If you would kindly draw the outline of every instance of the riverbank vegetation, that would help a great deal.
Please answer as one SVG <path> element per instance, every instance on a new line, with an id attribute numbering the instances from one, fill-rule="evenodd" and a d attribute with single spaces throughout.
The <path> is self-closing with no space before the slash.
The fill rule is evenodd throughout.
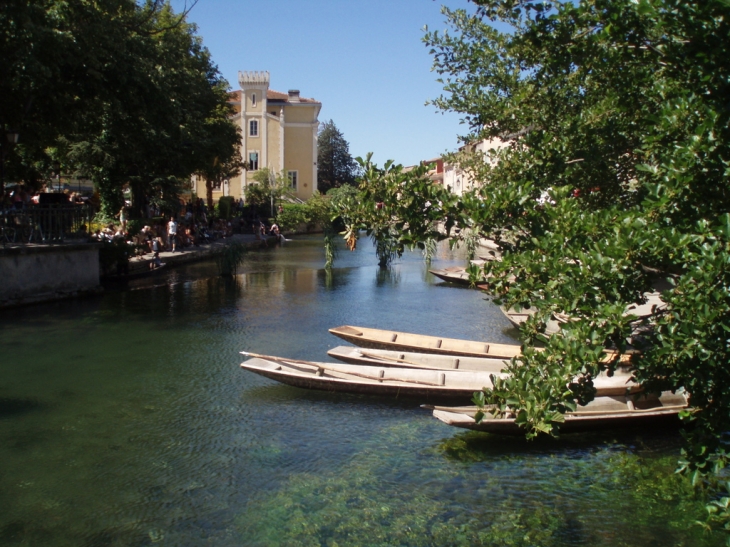
<path id="1" fill-rule="evenodd" d="M 19 135 L 17 144 L 8 142 L 4 135 L 0 142 L 5 177 L 37 190 L 45 181 L 62 173 L 91 180 L 100 194 L 103 213 L 114 216 L 124 203 L 123 188 L 131 189 L 131 217 L 141 217 L 145 207 L 151 204 L 163 210 L 177 211 L 178 193 L 196 172 L 215 182 L 241 169 L 238 128 L 229 120 L 228 83 L 223 79 L 192 24 L 186 22 L 186 13 L 175 13 L 169 4 L 156 0 L 140 3 L 130 0 L 64 2 L 57 0 L 9 0 L 0 6 L 0 98 L 0 125 L 4 133 Z"/>
<path id="2" fill-rule="evenodd" d="M 616 364 L 601 362 L 604 346 L 625 350 L 630 343 L 641 351 L 632 358 L 636 378 L 650 391 L 687 389 L 694 410 L 682 413 L 684 446 L 680 467 L 697 485 L 708 484 L 718 492 L 713 515 L 717 525 L 728 523 L 728 494 L 714 481 L 728 462 L 726 431 L 730 431 L 730 184 L 730 88 L 730 5 L 724 0 L 686 3 L 679 0 L 585 0 L 581 2 L 541 2 L 506 0 L 478 0 L 475 14 L 445 8 L 449 33 L 426 32 L 425 38 L 446 93 L 432 102 L 439 108 L 460 113 L 471 130 L 463 141 L 497 140 L 507 145 L 487 154 L 467 153 L 451 158 L 479 184 L 458 199 L 444 189 L 388 163 L 381 169 L 367 161 L 358 199 L 342 216 L 349 219 L 348 243 L 352 246 L 362 225 L 397 253 L 405 245 L 424 245 L 428 238 L 455 237 L 455 229 L 469 229 L 500 243 L 504 259 L 484 265 L 493 292 L 506 307 L 534 308 L 537 312 L 520 331 L 524 345 L 523 366 L 509 365 L 510 376 L 496 380 L 494 389 L 485 391 L 482 401 L 498 411 L 513 409 L 529 438 L 542 433 L 558 434 L 564 413 L 593 398 L 592 377 Z M 639 303 L 659 282 L 667 286 L 661 296 L 666 305 L 642 318 L 624 312 L 630 304 Z M 554 313 L 570 316 L 559 336 L 544 337 L 544 324 Z M 531 349 L 536 342 L 545 342 L 544 352 Z M 443 234 L 433 228 L 437 221 L 446 228 Z"/>

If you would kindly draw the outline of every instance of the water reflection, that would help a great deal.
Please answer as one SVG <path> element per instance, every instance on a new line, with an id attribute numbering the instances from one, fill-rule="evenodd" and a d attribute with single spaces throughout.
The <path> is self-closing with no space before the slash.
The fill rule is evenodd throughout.
<path id="1" fill-rule="evenodd" d="M 400 284 L 401 278 L 401 274 L 399 268 L 396 266 L 392 266 L 387 268 L 378 268 L 376 275 L 376 287 L 382 287 L 395 288 Z"/>

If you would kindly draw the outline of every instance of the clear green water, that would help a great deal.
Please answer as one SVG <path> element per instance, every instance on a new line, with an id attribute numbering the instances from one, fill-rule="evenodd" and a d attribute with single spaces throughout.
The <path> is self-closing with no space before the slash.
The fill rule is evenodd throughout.
<path id="1" fill-rule="evenodd" d="M 47 546 L 164 546 L 549 545 L 650 546 L 723 544 L 723 537 L 705 534 L 692 523 L 703 516 L 703 504 L 672 471 L 678 452 L 677 433 L 613 434 L 530 443 L 451 429 L 411 402 L 312 392 L 285 386 L 240 370 L 240 349 L 324 361 L 326 350 L 341 343 L 326 328 L 347 323 L 456 337 L 513 342 L 507 321 L 479 292 L 447 286 L 430 277 L 419 253 L 408 254 L 388 272 L 379 272 L 371 246 L 365 241 L 355 254 L 342 250 L 330 277 L 321 268 L 324 258 L 319 238 L 294 241 L 285 247 L 248 255 L 241 274 L 231 282 L 219 279 L 213 264 L 195 264 L 99 297 L 0 312 L 0 545 Z M 461 263 L 460 257 L 442 249 L 433 266 Z"/>

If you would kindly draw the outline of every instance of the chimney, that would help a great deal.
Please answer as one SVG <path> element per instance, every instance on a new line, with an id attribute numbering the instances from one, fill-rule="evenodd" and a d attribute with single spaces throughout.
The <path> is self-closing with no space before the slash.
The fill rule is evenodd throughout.
<path id="1" fill-rule="evenodd" d="M 298 90 L 292 89 L 288 91 L 288 98 L 289 102 L 295 103 L 299 103 L 300 101 L 300 96 L 299 98 L 300 91 Z"/>

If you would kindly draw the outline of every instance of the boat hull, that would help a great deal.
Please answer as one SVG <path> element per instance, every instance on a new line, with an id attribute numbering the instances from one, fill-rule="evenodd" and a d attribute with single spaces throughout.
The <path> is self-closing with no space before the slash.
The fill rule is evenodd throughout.
<path id="1" fill-rule="evenodd" d="M 466 403 L 470 402 L 475 391 L 492 384 L 488 374 L 461 372 L 427 371 L 381 367 L 370 367 L 329 363 L 319 363 L 290 360 L 278 357 L 276 362 L 269 359 L 253 358 L 241 364 L 242 368 L 259 375 L 295 387 L 332 392 L 372 395 L 396 398 L 415 398 L 422 402 L 448 401 Z M 399 380 L 399 377 L 408 377 L 409 381 Z"/>
<path id="2" fill-rule="evenodd" d="M 470 279 L 469 275 L 464 268 L 448 268 L 444 269 L 432 269 L 428 272 L 443 281 L 464 286 L 470 286 Z M 479 282 L 483 283 L 484 279 Z"/>
<path id="3" fill-rule="evenodd" d="M 578 407 L 584 411 L 566 414 L 564 423 L 560 424 L 560 433 L 574 433 L 614 429 L 670 427 L 680 425 L 679 412 L 688 407 L 686 396 L 679 394 L 666 393 L 659 397 L 639 399 L 638 408 L 629 408 L 627 402 L 631 400 L 624 397 L 600 397 L 590 404 L 585 407 Z M 477 424 L 474 419 L 474 411 L 469 411 L 444 408 L 433 409 L 434 417 L 451 426 L 477 431 L 509 435 L 524 435 L 525 430 L 515 423 L 514 418 L 499 418 L 487 417 Z M 624 401 L 624 403 L 616 403 L 615 408 L 603 410 L 589 410 L 602 407 L 603 400 Z"/>
<path id="4" fill-rule="evenodd" d="M 489 374 L 499 374 L 503 372 L 507 364 L 507 360 L 456 356 L 451 356 L 421 353 L 358 348 L 346 346 L 339 346 L 328 351 L 328 355 L 341 361 L 355 365 L 362 365 L 386 367 L 411 368 L 425 370 L 473 371 Z M 593 386 L 596 390 L 596 396 L 620 396 L 642 392 L 641 386 L 633 381 L 631 371 L 621 366 L 612 376 L 602 373 L 593 379 Z"/>

